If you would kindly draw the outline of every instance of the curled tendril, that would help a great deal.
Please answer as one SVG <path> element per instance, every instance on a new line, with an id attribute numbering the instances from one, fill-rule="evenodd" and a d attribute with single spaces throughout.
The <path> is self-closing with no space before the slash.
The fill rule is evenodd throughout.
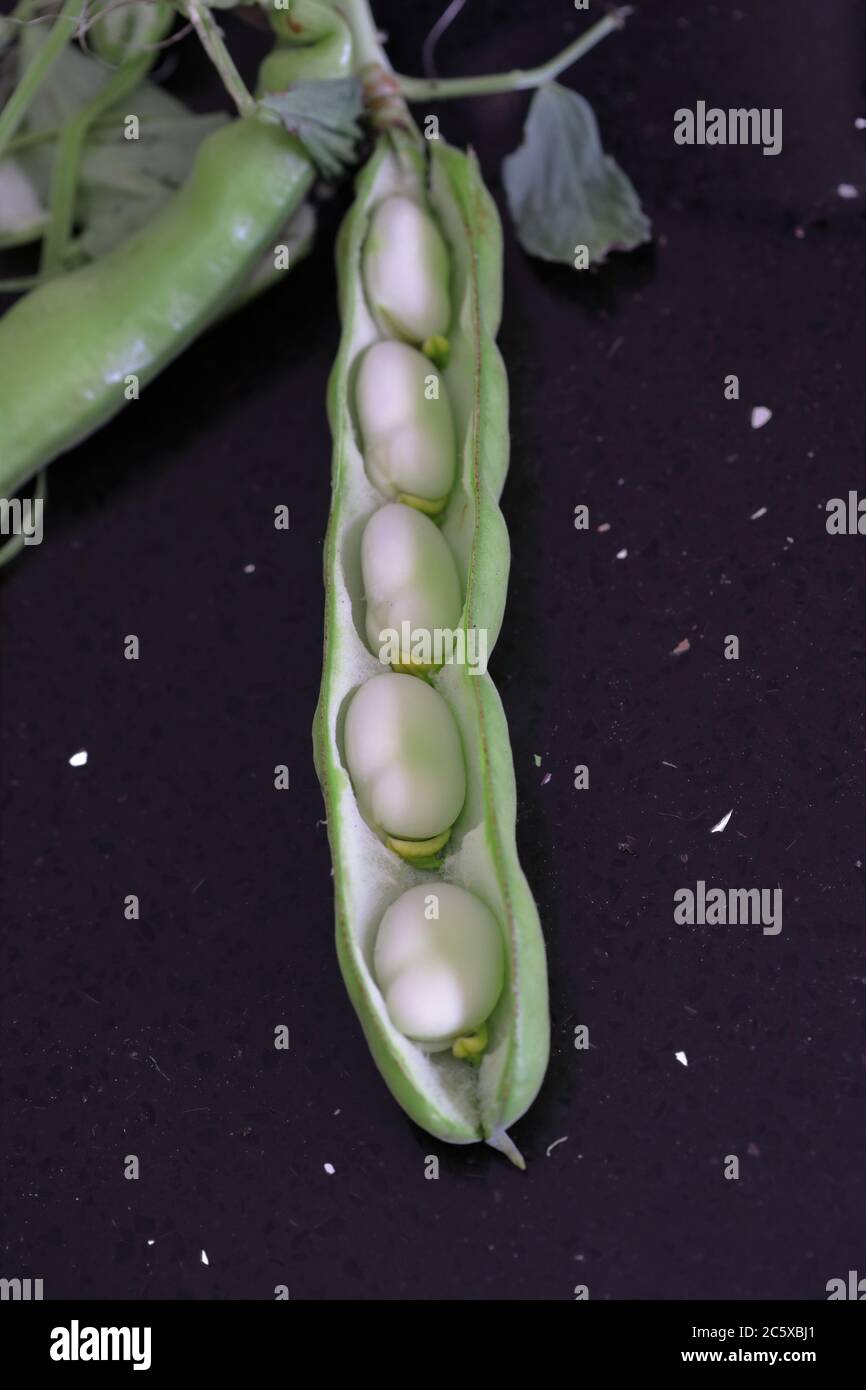
<path id="1" fill-rule="evenodd" d="M 424 42 L 422 50 L 422 62 L 425 75 L 431 79 L 435 79 L 438 75 L 435 64 L 434 53 L 438 41 L 465 6 L 466 0 L 452 0 L 429 32 Z"/>

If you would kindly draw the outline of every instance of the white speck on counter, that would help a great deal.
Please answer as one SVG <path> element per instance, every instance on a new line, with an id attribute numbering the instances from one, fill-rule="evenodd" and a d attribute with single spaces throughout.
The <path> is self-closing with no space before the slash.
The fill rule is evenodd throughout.
<path id="1" fill-rule="evenodd" d="M 684 1051 L 679 1051 L 675 1053 L 675 1059 L 679 1062 L 685 1067 L 687 1067 L 688 1063 L 686 1055 Z"/>
<path id="2" fill-rule="evenodd" d="M 243 572 L 246 574 L 251 574 L 255 572 L 255 564 L 250 563 L 244 566 Z"/>
<path id="3" fill-rule="evenodd" d="M 845 199 L 853 199 L 859 197 L 859 191 L 856 186 L 846 183 L 840 183 L 837 188 L 837 193 L 840 198 Z"/>
<path id="4" fill-rule="evenodd" d="M 768 510 L 766 506 L 763 506 L 756 510 L 750 517 L 751 520 L 759 519 L 765 515 L 766 515 Z"/>
<path id="5" fill-rule="evenodd" d="M 335 1175 L 335 1170 L 334 1166 L 330 1163 L 324 1163 L 324 1171 L 330 1175 Z"/>
<path id="6" fill-rule="evenodd" d="M 537 754 L 533 754 L 533 759 L 536 767 L 540 767 L 542 762 L 541 756 Z"/>
<path id="7" fill-rule="evenodd" d="M 81 750 L 73 754 L 69 759 L 69 765 L 74 767 L 85 766 L 88 760 L 88 752 Z"/>
<path id="8" fill-rule="evenodd" d="M 684 638 L 671 650 L 670 655 L 677 656 L 685 653 L 690 650 L 690 641 L 688 638 Z"/>
<path id="9" fill-rule="evenodd" d="M 155 1239 L 148 1239 L 146 1243 L 149 1246 L 153 1246 L 155 1243 Z"/>
<path id="10" fill-rule="evenodd" d="M 866 117 L 857 117 L 855 120 L 855 128 L 860 129 L 866 129 Z"/>
<path id="11" fill-rule="evenodd" d="M 733 808 L 711 828 L 711 833 L 720 833 L 725 830 L 732 816 Z"/>
<path id="12" fill-rule="evenodd" d="M 604 534 L 611 530 L 611 525 L 608 521 L 600 524 L 597 528 L 598 533 Z"/>
<path id="13" fill-rule="evenodd" d="M 665 760 L 661 760 L 663 765 L 678 770 L 678 766 L 670 762 Z"/>
<path id="14" fill-rule="evenodd" d="M 202 1265 L 209 1266 L 209 1260 L 206 1252 L 203 1248 L 200 1257 Z"/>
<path id="15" fill-rule="evenodd" d="M 547 785 L 551 781 L 552 777 L 552 773 L 548 772 L 543 778 L 541 784 L 542 786 Z"/>
<path id="16" fill-rule="evenodd" d="M 341 1112 L 339 1108 L 334 1111 L 334 1116 L 338 1116 Z"/>
<path id="17" fill-rule="evenodd" d="M 765 406 L 754 406 L 751 412 L 750 421 L 752 429 L 759 429 L 766 425 L 772 417 L 772 411 Z"/>
<path id="18" fill-rule="evenodd" d="M 567 1141 L 567 1136 L 562 1136 L 549 1145 L 546 1151 L 546 1156 L 550 1156 L 551 1152 L 559 1145 Z"/>
<path id="19" fill-rule="evenodd" d="M 619 560 L 624 560 L 628 555 L 628 551 L 626 547 L 617 552 L 616 557 Z"/>

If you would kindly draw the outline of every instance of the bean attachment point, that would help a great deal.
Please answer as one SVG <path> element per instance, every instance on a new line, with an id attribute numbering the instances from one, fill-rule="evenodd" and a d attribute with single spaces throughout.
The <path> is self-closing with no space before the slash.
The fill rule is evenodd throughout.
<path id="1" fill-rule="evenodd" d="M 436 499 L 429 499 L 406 493 L 398 493 L 396 500 L 400 503 L 412 507 L 432 517 L 437 516 L 443 509 L 448 499 L 447 497 Z"/>
<path id="2" fill-rule="evenodd" d="M 450 356 L 450 344 L 448 339 L 441 335 L 434 335 L 426 339 L 421 346 L 422 353 L 432 361 L 434 365 L 443 370 L 447 367 Z"/>
<path id="3" fill-rule="evenodd" d="M 407 664 L 391 662 L 391 670 L 396 673 L 412 675 L 418 678 L 426 681 L 431 673 L 437 668 L 432 665 L 424 664 L 416 664 L 411 661 Z"/>
<path id="4" fill-rule="evenodd" d="M 482 1024 L 478 1029 L 468 1035 L 456 1038 L 452 1046 L 452 1052 L 455 1058 L 469 1061 L 476 1065 L 480 1064 L 483 1054 L 487 1047 L 489 1039 L 486 1024 Z"/>
<path id="5" fill-rule="evenodd" d="M 389 848 L 416 867 L 430 868 L 437 866 L 439 854 L 450 838 L 451 832 L 450 828 L 435 837 L 425 840 L 410 840 L 387 836 L 386 843 Z"/>

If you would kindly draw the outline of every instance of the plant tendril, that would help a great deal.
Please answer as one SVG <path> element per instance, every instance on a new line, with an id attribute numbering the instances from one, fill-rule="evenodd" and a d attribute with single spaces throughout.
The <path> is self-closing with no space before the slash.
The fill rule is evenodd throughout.
<path id="1" fill-rule="evenodd" d="M 422 52 L 422 65 L 424 73 L 428 78 L 435 79 L 438 75 L 435 64 L 434 51 L 439 40 L 459 14 L 465 6 L 466 0 L 451 0 L 451 2 L 433 26 L 424 41 Z"/>

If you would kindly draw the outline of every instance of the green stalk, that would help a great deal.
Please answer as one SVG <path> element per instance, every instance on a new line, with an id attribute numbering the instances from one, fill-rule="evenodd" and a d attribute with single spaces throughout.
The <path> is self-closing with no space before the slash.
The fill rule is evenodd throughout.
<path id="1" fill-rule="evenodd" d="M 40 271 L 43 276 L 62 271 L 73 223 L 80 165 L 89 130 L 94 121 L 138 86 L 146 75 L 153 61 L 152 53 L 145 52 L 130 59 L 117 69 L 96 95 L 62 127 L 53 163 L 50 205 L 51 212 L 43 243 Z"/>
<path id="2" fill-rule="evenodd" d="M 11 156 L 48 142 L 58 140 L 63 132 L 63 125 L 44 128 L 17 136 L 7 146 L 6 153 Z M 90 125 L 90 139 L 95 142 L 116 140 L 117 131 L 117 114 L 109 114 L 97 117 Z M 188 117 L 139 118 L 139 127 L 142 132 L 149 134 L 161 131 L 170 131 L 188 125 Z M 206 113 L 204 117 L 198 117 L 195 119 L 206 119 L 213 113 Z"/>
<path id="3" fill-rule="evenodd" d="M 190 21 L 209 58 L 217 70 L 241 117 L 253 114 L 257 108 L 257 103 L 246 87 L 223 40 L 222 33 L 208 8 L 197 0 L 182 0 L 180 8 Z"/>
<path id="4" fill-rule="evenodd" d="M 343 0 L 341 11 L 351 29 L 356 70 L 363 84 L 365 104 L 372 126 L 380 131 L 406 132 L 414 144 L 421 143 L 421 135 L 410 114 L 401 85 L 382 46 L 368 0 Z"/>
<path id="5" fill-rule="evenodd" d="M 4 154 L 10 156 L 55 139 L 59 137 L 62 127 L 50 127 L 16 136 L 7 143 Z"/>
<path id="6" fill-rule="evenodd" d="M 49 35 L 18 84 L 0 115 L 0 157 L 23 119 L 33 99 L 68 41 L 74 34 L 87 0 L 64 0 L 63 6 L 56 18 Z"/>
<path id="7" fill-rule="evenodd" d="M 632 7 L 625 6 L 612 11 L 554 57 L 535 68 L 527 70 L 516 69 L 505 73 L 446 79 L 423 79 L 394 74 L 405 98 L 410 101 L 439 100 L 533 89 L 554 79 L 611 33 L 623 27 Z"/>

